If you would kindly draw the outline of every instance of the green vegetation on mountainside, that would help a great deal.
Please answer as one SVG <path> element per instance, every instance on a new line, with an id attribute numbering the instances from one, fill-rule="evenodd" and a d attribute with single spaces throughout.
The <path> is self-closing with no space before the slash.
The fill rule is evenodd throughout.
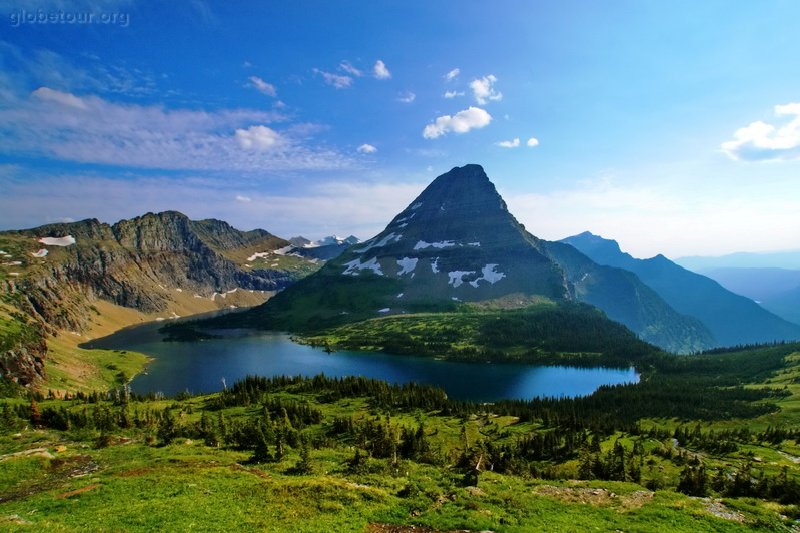
<path id="1" fill-rule="evenodd" d="M 588 305 L 563 302 L 536 305 L 521 309 L 492 309 L 470 304 L 461 305 L 458 312 L 393 315 L 342 325 L 302 338 L 309 344 L 326 346 L 333 349 L 379 350 L 397 354 L 414 354 L 466 360 L 519 361 L 550 363 L 628 365 L 648 354 L 656 353 L 657 349 L 640 340 L 624 326 L 608 320 L 602 312 Z"/>
<path id="2" fill-rule="evenodd" d="M 196 397 L 134 397 L 122 391 L 65 399 L 5 400 L 0 411 L 0 527 L 23 525 L 55 531 L 92 530 L 203 529 L 293 531 L 411 531 L 410 526 L 447 530 L 540 531 L 586 530 L 671 531 L 793 531 L 800 517 L 800 345 L 784 345 L 688 358 L 651 356 L 654 369 L 638 384 L 604 388 L 586 399 L 553 399 L 477 404 L 449 401 L 440 390 L 418 385 L 395 386 L 362 378 L 249 378 L 218 394 Z"/>

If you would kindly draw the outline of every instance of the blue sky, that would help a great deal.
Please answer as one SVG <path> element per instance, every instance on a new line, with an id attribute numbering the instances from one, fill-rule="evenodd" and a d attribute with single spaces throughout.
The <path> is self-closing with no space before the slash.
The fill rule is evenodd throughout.
<path id="1" fill-rule="evenodd" d="M 178 209 L 194 218 L 219 217 L 243 229 L 261 227 L 284 237 L 353 233 L 364 239 L 377 232 L 437 175 L 464 163 L 481 163 L 519 220 L 535 235 L 553 240 L 586 230 L 619 240 L 624 249 L 641 258 L 659 253 L 671 256 L 800 248 L 800 39 L 798 2 L 443 2 L 230 2 L 214 1 L 32 0 L 0 3 L 0 229 L 27 227 L 49 222 L 94 217 L 110 222 L 151 211 Z"/>

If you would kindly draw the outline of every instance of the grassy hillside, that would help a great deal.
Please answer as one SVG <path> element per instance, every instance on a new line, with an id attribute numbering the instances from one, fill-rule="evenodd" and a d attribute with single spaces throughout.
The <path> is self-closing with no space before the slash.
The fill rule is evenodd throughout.
<path id="1" fill-rule="evenodd" d="M 796 531 L 800 512 L 800 345 L 788 345 L 694 358 L 653 358 L 654 369 L 638 384 L 603 389 L 590 398 L 478 404 L 448 401 L 440 390 L 418 386 L 394 386 L 363 379 L 248 379 L 217 395 L 168 399 L 93 395 L 65 400 L 5 400 L 0 413 L 0 528 L 27 526 L 54 531 L 145 530 L 394 531 L 552 531 L 595 530 L 654 531 Z M 670 388 L 697 376 L 684 390 Z"/>

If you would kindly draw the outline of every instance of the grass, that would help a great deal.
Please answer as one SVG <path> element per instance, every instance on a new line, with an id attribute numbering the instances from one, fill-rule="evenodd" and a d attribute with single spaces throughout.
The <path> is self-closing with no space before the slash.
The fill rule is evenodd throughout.
<path id="1" fill-rule="evenodd" d="M 751 498 L 694 498 L 673 491 L 683 467 L 675 457 L 670 459 L 657 454 L 672 442 L 646 439 L 620 431 L 603 437 L 600 447 L 606 453 L 619 441 L 628 449 L 641 438 L 647 454 L 642 483 L 574 480 L 577 464 L 573 458 L 555 466 L 560 479 L 545 479 L 484 471 L 477 486 L 465 486 L 455 461 L 463 448 L 462 427 L 471 443 L 486 439 L 497 445 L 549 429 L 536 422 L 521 422 L 516 417 L 493 414 L 491 407 L 464 417 L 417 409 L 378 409 L 368 397 L 351 396 L 330 400 L 325 395 L 289 385 L 269 394 L 274 400 L 308 402 L 322 413 L 321 421 L 302 430 L 318 445 L 310 451 L 311 474 L 299 475 L 293 470 L 301 455 L 292 447 L 280 463 L 251 464 L 249 451 L 205 446 L 201 440 L 180 438 L 165 447 L 146 444 L 152 429 L 118 429 L 111 432 L 110 446 L 98 447 L 99 430 L 12 429 L 0 433 L 0 529 L 10 529 L 20 524 L 47 531 L 169 530 L 314 532 L 331 531 L 369 532 L 370 523 L 426 527 L 441 531 L 461 530 L 511 532 L 548 531 L 674 531 L 679 532 L 792 531 L 792 517 L 799 517 L 798 508 Z M 414 428 L 423 422 L 432 447 L 439 450 L 440 461 L 431 464 L 402 459 L 395 465 L 391 459 L 367 458 L 358 471 L 349 467 L 355 443 L 344 437 L 331 437 L 331 423 L 337 417 L 352 417 L 356 420 L 388 420 L 391 426 Z M 740 465 L 755 455 L 762 458 L 759 468 L 772 473 L 786 466 L 794 477 L 800 476 L 800 466 L 784 454 L 798 451 L 798 442 L 786 441 L 776 445 L 752 442 L 731 453 L 716 456 L 695 449 L 709 468 Z M 129 410 L 171 408 L 182 426 L 199 422 L 204 411 L 216 416 L 215 395 L 131 402 Z M 752 428 L 798 423 L 796 408 L 800 395 L 795 385 L 790 383 L 792 394 L 775 401 L 781 410 L 752 419 L 702 422 L 702 429 Z M 800 371 L 800 353 L 788 356 L 784 368 L 761 381 L 780 388 Z M 224 408 L 221 412 L 231 421 L 245 421 L 262 415 L 260 404 Z M 94 405 L 75 400 L 42 400 L 40 408 L 92 409 Z M 8 457 L 2 454 L 45 448 L 53 457 L 33 456 Z M 648 419 L 641 424 L 674 429 L 676 420 Z M 646 481 L 659 478 L 666 488 L 653 492 L 645 487 Z M 26 400 L 5 400 L 23 409 Z"/>

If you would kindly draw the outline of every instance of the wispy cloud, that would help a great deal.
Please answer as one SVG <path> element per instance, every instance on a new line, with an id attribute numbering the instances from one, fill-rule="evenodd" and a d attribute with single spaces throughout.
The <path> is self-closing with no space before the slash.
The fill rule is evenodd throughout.
<path id="1" fill-rule="evenodd" d="M 492 118 L 490 114 L 483 109 L 471 106 L 468 109 L 460 111 L 453 116 L 447 115 L 437 117 L 433 123 L 426 126 L 423 131 L 423 137 L 429 139 L 437 138 L 450 132 L 460 133 L 459 134 L 468 132 L 473 129 L 483 128 L 491 122 Z"/>
<path id="2" fill-rule="evenodd" d="M 443 95 L 443 97 L 447 99 L 451 99 L 460 96 L 464 96 L 465 93 L 463 91 L 459 92 L 460 91 L 446 91 Z"/>
<path id="3" fill-rule="evenodd" d="M 41 86 L 45 86 L 64 91 L 86 91 L 104 95 L 123 95 L 129 97 L 141 97 L 153 95 L 158 91 L 155 74 L 141 69 L 110 63 L 97 56 L 89 55 L 81 56 L 81 66 L 76 66 L 75 62 L 54 51 L 47 49 L 23 50 L 11 43 L 0 40 L 0 58 L 2 58 L 6 82 L 14 92 L 26 92 Z"/>
<path id="4" fill-rule="evenodd" d="M 391 78 L 391 74 L 385 64 L 382 60 L 378 59 L 373 67 L 373 73 L 375 78 L 382 80 Z"/>
<path id="5" fill-rule="evenodd" d="M 119 104 L 94 95 L 82 96 L 41 86 L 26 98 L 21 98 L 0 107 L 0 153 L 30 156 L 87 163 L 97 163 L 117 166 L 167 169 L 280 170 L 340 168 L 351 165 L 349 158 L 331 149 L 314 147 L 308 133 L 314 130 L 306 126 L 286 126 L 280 132 L 268 126 L 286 120 L 281 114 L 248 109 L 223 109 L 212 111 L 188 109 L 167 109 L 160 105 Z"/>
<path id="6" fill-rule="evenodd" d="M 252 202 L 252 198 L 248 196 L 240 195 L 236 195 L 235 199 L 238 202 L 244 203 L 248 203 Z"/>
<path id="7" fill-rule="evenodd" d="M 458 77 L 460 73 L 460 69 L 459 68 L 455 68 L 450 71 L 446 73 L 444 77 L 447 82 L 451 81 Z"/>
<path id="8" fill-rule="evenodd" d="M 353 82 L 353 78 L 349 76 L 336 74 L 320 70 L 315 68 L 313 71 L 318 74 L 322 76 L 325 83 L 339 89 L 349 88 Z"/>
<path id="9" fill-rule="evenodd" d="M 351 75 L 358 77 L 363 76 L 363 72 L 357 68 L 352 65 L 349 61 L 342 61 L 339 66 L 340 69 L 346 72 Z"/>
<path id="10" fill-rule="evenodd" d="M 757 121 L 737 130 L 734 134 L 734 139 L 721 144 L 721 150 L 735 160 L 756 161 L 800 159 L 800 103 L 790 103 L 783 105 L 775 105 L 774 113 L 776 117 L 789 119 L 776 126 L 762 121 Z"/>
<path id="11" fill-rule="evenodd" d="M 247 79 L 249 79 L 251 86 L 253 87 L 263 94 L 273 97 L 277 97 L 277 92 L 275 86 L 265 81 L 257 76 L 251 76 Z"/>
<path id="12" fill-rule="evenodd" d="M 494 84 L 497 82 L 497 78 L 491 74 L 490 75 L 471 81 L 469 85 L 473 92 L 473 95 L 477 103 L 484 105 L 491 101 L 497 101 L 502 100 L 503 94 L 494 88 Z"/>
<path id="13" fill-rule="evenodd" d="M 377 148 L 375 146 L 366 143 L 361 145 L 357 148 L 357 152 L 365 154 L 369 154 L 377 152 Z"/>
<path id="14" fill-rule="evenodd" d="M 398 101 L 405 103 L 409 103 L 413 102 L 416 98 L 416 94 L 410 91 L 407 91 L 400 93 L 398 97 Z"/>

